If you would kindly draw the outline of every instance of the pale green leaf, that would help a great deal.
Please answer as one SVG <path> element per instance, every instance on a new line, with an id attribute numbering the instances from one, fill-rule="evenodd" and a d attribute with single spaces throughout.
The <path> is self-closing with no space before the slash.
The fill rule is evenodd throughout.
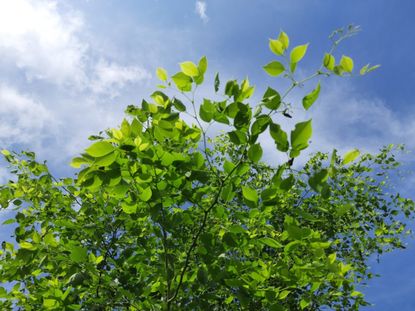
<path id="1" fill-rule="evenodd" d="M 353 69 L 354 65 L 353 61 L 350 57 L 343 55 L 340 61 L 340 64 L 342 68 L 345 72 L 351 73 Z"/>
<path id="2" fill-rule="evenodd" d="M 100 141 L 93 144 L 86 149 L 86 152 L 90 155 L 94 157 L 101 157 L 106 155 L 110 153 L 115 150 L 114 146 L 110 143 L 105 141 Z"/>
<path id="3" fill-rule="evenodd" d="M 308 44 L 303 44 L 305 45 L 300 45 L 293 48 L 290 54 L 290 63 L 296 64 L 297 63 L 305 56 L 308 46 Z"/>
<path id="4" fill-rule="evenodd" d="M 281 31 L 279 35 L 278 40 L 282 43 L 284 51 L 285 50 L 289 47 L 289 38 L 287 34 L 283 31 Z"/>
<path id="5" fill-rule="evenodd" d="M 198 76 L 199 75 L 199 71 L 198 67 L 192 62 L 190 61 L 186 61 L 181 63 L 180 62 L 181 71 L 186 75 L 192 77 Z"/>
<path id="6" fill-rule="evenodd" d="M 269 47 L 272 52 L 277 55 L 280 56 L 284 54 L 284 48 L 283 43 L 279 40 L 277 40 L 269 39 Z"/>
<path id="7" fill-rule="evenodd" d="M 156 73 L 157 77 L 162 81 L 167 81 L 168 77 L 168 75 L 167 71 L 163 68 L 159 67 L 158 69 L 157 67 Z"/>
<path id="8" fill-rule="evenodd" d="M 326 53 L 324 57 L 323 62 L 324 67 L 328 69 L 329 70 L 333 70 L 335 65 L 335 59 L 333 55 Z"/>
<path id="9" fill-rule="evenodd" d="M 350 151 L 349 151 L 345 154 L 343 159 L 342 164 L 345 165 L 353 161 L 360 155 L 360 151 L 358 149 L 354 149 Z"/>
<path id="10" fill-rule="evenodd" d="M 272 61 L 263 67 L 264 70 L 271 76 L 275 77 L 281 74 L 281 73 L 285 71 L 284 65 L 277 61 Z"/>

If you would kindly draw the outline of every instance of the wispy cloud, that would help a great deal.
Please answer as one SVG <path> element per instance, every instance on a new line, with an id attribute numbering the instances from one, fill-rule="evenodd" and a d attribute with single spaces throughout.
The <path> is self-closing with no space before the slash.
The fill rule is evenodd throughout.
<path id="1" fill-rule="evenodd" d="M 141 65 L 119 65 L 120 58 L 114 57 L 115 61 L 108 61 L 102 53 L 102 48 L 84 39 L 89 36 L 87 26 L 81 13 L 59 2 L 51 0 L 15 0 L 13 1 L 0 1 L 0 49 L 1 65 L 0 78 L 8 83 L 0 83 L 0 147 L 5 148 L 27 147 L 43 155 L 56 154 L 56 150 L 60 150 L 67 154 L 74 155 L 75 149 L 79 152 L 85 143 L 88 135 L 112 124 L 116 124 L 121 117 L 122 107 L 110 104 L 115 97 L 120 95 L 121 91 L 151 78 L 151 74 Z"/>
<path id="2" fill-rule="evenodd" d="M 85 51 L 88 45 L 77 37 L 83 25 L 82 18 L 73 12 L 65 14 L 59 12 L 56 2 L 49 1 L 13 0 L 13 1 L 0 1 L 0 55 L 7 58 L 23 71 L 28 79 L 38 79 L 50 81 L 59 84 L 83 84 L 85 79 L 84 64 Z"/>
<path id="3" fill-rule="evenodd" d="M 50 132 L 51 128 L 54 124 L 54 120 L 50 111 L 39 102 L 35 100 L 28 95 L 22 94 L 13 87 L 6 85 L 0 85 L 0 141 L 3 148 L 13 144 L 24 143 L 30 143 L 33 145 L 42 140 L 43 133 Z"/>
<path id="4" fill-rule="evenodd" d="M 207 5 L 205 1 L 196 1 L 195 7 L 195 11 L 198 15 L 205 23 L 208 22 L 209 19 L 206 13 L 207 7 Z"/>
<path id="5" fill-rule="evenodd" d="M 108 94 L 114 97 L 118 95 L 118 90 L 123 88 L 126 84 L 140 81 L 144 80 L 151 79 L 151 75 L 148 71 L 141 67 L 137 66 L 122 66 L 115 63 L 111 63 L 103 59 L 102 59 L 95 65 L 95 77 L 91 83 L 91 87 L 94 92 Z"/>

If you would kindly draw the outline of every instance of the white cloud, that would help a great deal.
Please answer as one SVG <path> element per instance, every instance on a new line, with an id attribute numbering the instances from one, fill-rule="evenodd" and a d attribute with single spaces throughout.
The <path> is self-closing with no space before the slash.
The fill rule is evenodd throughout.
<path id="1" fill-rule="evenodd" d="M 359 96 L 350 84 L 344 84 L 341 86 L 334 84 L 328 84 L 325 93 L 322 89 L 322 99 L 315 103 L 313 114 L 314 126 L 316 130 L 315 136 L 316 136 L 315 142 L 318 148 L 328 149 L 326 147 L 333 146 L 339 148 L 351 148 L 356 147 L 364 150 L 373 152 L 385 145 L 393 143 L 398 144 L 407 143 L 409 148 L 414 148 L 415 146 L 413 138 L 415 134 L 415 110 L 405 115 L 399 114 L 390 105 L 379 98 L 370 98 Z"/>
<path id="2" fill-rule="evenodd" d="M 93 55 L 97 50 L 82 39 L 81 33 L 85 31 L 83 18 L 80 13 L 65 7 L 64 14 L 60 8 L 59 3 L 51 0 L 14 0 L 12 1 L 0 1 L 0 56 L 12 61 L 26 76 L 29 81 L 34 79 L 41 80 L 61 86 L 74 86 L 79 90 L 85 90 L 89 85 L 94 92 L 114 94 L 127 83 L 150 79 L 151 75 L 144 69 L 136 66 L 124 67 L 113 63 L 109 63 L 101 57 L 99 61 Z"/>
<path id="3" fill-rule="evenodd" d="M 40 142 L 45 133 L 54 125 L 52 115 L 49 110 L 40 103 L 31 98 L 30 96 L 21 94 L 14 88 L 6 85 L 0 85 L 0 144 L 3 148 L 13 144 L 22 143 L 30 143 L 31 145 L 35 145 Z"/>
<path id="4" fill-rule="evenodd" d="M 80 85 L 85 81 L 84 61 L 87 44 L 81 42 L 77 36 L 82 27 L 82 20 L 79 15 L 74 12 L 64 15 L 59 12 L 56 2 L 43 0 L 14 0 L 12 1 L 0 1 L 0 56 L 10 58 L 17 67 L 24 71 L 28 79 L 40 79 L 59 84 L 65 84 L 69 83 Z"/>
<path id="5" fill-rule="evenodd" d="M 289 100 L 293 105 L 293 119 L 278 117 L 274 120 L 289 134 L 296 122 L 312 119 L 313 131 L 310 145 L 295 162 L 299 166 L 306 161 L 308 154 L 319 151 L 330 152 L 335 148 L 342 154 L 352 149 L 357 148 L 364 152 L 377 153 L 381 147 L 390 144 L 405 144 L 411 150 L 415 150 L 415 111 L 403 115 L 396 112 L 385 102 L 377 97 L 370 98 L 359 96 L 351 84 L 342 80 L 341 84 L 331 83 L 329 82 L 323 85 L 320 97 L 314 104 L 309 111 L 305 112 L 301 104 L 302 96 L 294 95 Z M 266 133 L 261 139 L 264 152 L 264 159 L 270 163 L 278 164 L 287 160 L 287 156 L 280 152 L 276 152 L 273 139 Z"/>
<path id="6" fill-rule="evenodd" d="M 123 66 L 115 62 L 106 61 L 107 55 L 103 54 L 103 48 L 96 44 L 84 23 L 82 15 L 63 2 L 51 0 L 22 0 L 0 1 L 0 54 L 2 70 L 1 79 L 8 81 L 7 85 L 0 85 L 0 147 L 15 145 L 36 151 L 41 158 L 56 154 L 56 149 L 65 154 L 74 155 L 76 147 L 84 147 L 87 136 L 107 126 L 117 124 L 122 115 L 122 107 L 113 104 L 113 98 L 118 95 L 125 100 L 130 96 L 124 94 L 132 84 L 151 79 L 151 74 L 138 65 L 130 66 Z M 30 89 L 33 94 L 23 94 L 17 90 Z M 25 76 L 26 80 L 15 79 L 21 75 Z M 86 44 L 85 37 L 91 38 Z M 110 57 L 118 59 L 118 54 Z M 59 161 L 58 157 L 51 161 Z"/>
<path id="7" fill-rule="evenodd" d="M 136 66 L 121 66 L 115 63 L 110 63 L 102 59 L 96 64 L 95 71 L 95 77 L 91 84 L 91 88 L 94 92 L 99 93 L 104 93 L 109 94 L 113 97 L 119 94 L 117 91 L 122 88 L 127 84 L 144 80 L 151 79 L 151 74 L 143 68 Z"/>
<path id="8" fill-rule="evenodd" d="M 207 7 L 207 6 L 206 2 L 202 1 L 196 1 L 195 8 L 195 10 L 196 12 L 203 21 L 204 22 L 206 23 L 208 20 L 209 19 L 206 13 Z"/>

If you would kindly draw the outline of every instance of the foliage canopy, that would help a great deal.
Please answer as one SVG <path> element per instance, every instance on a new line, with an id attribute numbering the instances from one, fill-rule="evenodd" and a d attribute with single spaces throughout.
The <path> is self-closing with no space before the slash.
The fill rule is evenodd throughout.
<path id="1" fill-rule="evenodd" d="M 340 157 L 335 150 L 329 155 L 319 152 L 311 156 L 304 166 L 293 166 L 293 161 L 308 147 L 312 132 L 312 120 L 299 120 L 291 132 L 284 131 L 281 118 L 292 118 L 293 112 L 287 100 L 288 94 L 315 78 L 334 75 L 345 76 L 353 74 L 354 64 L 350 57 L 344 56 L 337 62 L 334 55 L 335 47 L 356 30 L 352 27 L 334 33 L 332 49 L 324 56 L 321 67 L 312 75 L 302 80 L 296 78 L 297 65 L 307 55 L 308 43 L 293 47 L 287 34 L 283 32 L 268 45 L 277 58 L 263 67 L 271 77 L 282 76 L 290 81 L 290 87 L 282 94 L 269 86 L 256 106 L 247 103 L 255 91 L 248 80 L 226 82 L 223 87 L 217 73 L 213 86 L 217 99 L 205 99 L 198 105 L 194 91 L 203 83 L 208 61 L 204 56 L 197 64 L 187 61 L 180 64 L 180 71 L 169 78 L 166 69 L 156 69 L 162 83 L 148 101 L 143 100 L 141 106 L 127 106 L 127 116 L 120 126 L 91 137 L 94 142 L 70 164 L 79 170 L 75 178 L 55 179 L 44 163 L 37 162 L 32 152 L 2 152 L 16 178 L 0 187 L 0 206 L 15 210 L 14 217 L 2 224 L 15 226 L 13 238 L 3 241 L 0 253 L 0 306 L 3 310 L 169 310 L 320 310 L 328 307 L 337 310 L 356 310 L 367 303 L 356 287 L 372 277 L 367 263 L 370 256 L 402 247 L 402 238 L 406 231 L 405 217 L 413 217 L 414 203 L 396 193 L 388 193 L 388 172 L 396 170 L 398 163 L 392 146 L 383 148 L 376 156 L 353 150 Z M 287 162 L 271 165 L 262 161 L 263 150 L 260 136 L 268 133 L 276 150 L 287 155 Z M 314 89 L 302 99 L 302 107 L 307 110 L 315 103 L 322 89 L 318 81 Z M 214 123 L 229 125 L 226 134 L 208 138 L 207 127 Z M 376 68 L 366 65 L 359 73 L 364 74 Z M 183 116 L 194 119 L 194 123 L 185 122 Z M 166 95 L 176 89 L 178 96 Z"/>

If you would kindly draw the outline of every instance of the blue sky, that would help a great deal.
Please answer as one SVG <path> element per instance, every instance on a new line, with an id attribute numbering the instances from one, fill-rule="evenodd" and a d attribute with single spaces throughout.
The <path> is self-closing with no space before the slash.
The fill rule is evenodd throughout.
<path id="1" fill-rule="evenodd" d="M 178 70 L 178 63 L 185 60 L 197 61 L 202 55 L 208 56 L 210 78 L 218 70 L 223 79 L 248 77 L 257 87 L 257 97 L 268 85 L 281 86 L 280 82 L 266 77 L 261 67 L 273 58 L 268 49 L 268 38 L 277 36 L 281 28 L 289 34 L 294 45 L 310 42 L 309 51 L 301 66 L 300 73 L 305 75 L 318 68 L 323 54 L 330 47 L 328 36 L 332 30 L 353 23 L 361 26 L 363 32 L 342 44 L 336 55 L 347 54 L 354 58 L 357 68 L 369 63 L 383 65 L 379 70 L 364 77 L 323 81 L 320 101 L 306 114 L 296 110 L 298 118 L 312 117 L 314 121 L 314 135 L 311 150 L 330 150 L 335 147 L 344 152 L 355 147 L 368 151 L 375 151 L 384 144 L 405 143 L 411 151 L 415 146 L 415 111 L 413 93 L 415 78 L 415 18 L 415 3 L 410 0 L 390 1 L 382 0 L 350 1 L 308 0 L 208 0 L 204 1 L 132 0 L 117 1 L 101 0 L 48 1 L 44 0 L 13 0 L 0 2 L 0 148 L 26 148 L 36 151 L 41 159 L 47 159 L 55 173 L 59 176 L 73 172 L 67 165 L 70 158 L 80 152 L 88 144 L 87 136 L 119 123 L 126 105 L 138 103 L 152 92 L 157 82 L 154 72 L 158 66 L 165 67 L 171 74 Z M 373 270 L 384 275 L 372 282 L 366 292 L 369 300 L 376 305 L 371 310 L 414 310 L 415 269 L 412 264 L 415 253 L 414 240 L 408 240 L 408 250 L 383 256 L 380 265 L 373 263 Z M 411 196 L 415 177 L 411 175 L 398 186 L 404 194 Z M 415 168 L 414 161 L 409 157 L 405 157 L 406 166 Z M 4 180 L 8 177 L 5 169 L 0 167 L 0 179 Z M 265 150 L 268 161 L 277 161 L 269 150 Z M 210 88 L 201 88 L 201 96 L 209 94 Z M 294 105 L 301 98 L 294 95 L 291 99 Z M 312 83 L 304 88 L 314 88 Z"/>

